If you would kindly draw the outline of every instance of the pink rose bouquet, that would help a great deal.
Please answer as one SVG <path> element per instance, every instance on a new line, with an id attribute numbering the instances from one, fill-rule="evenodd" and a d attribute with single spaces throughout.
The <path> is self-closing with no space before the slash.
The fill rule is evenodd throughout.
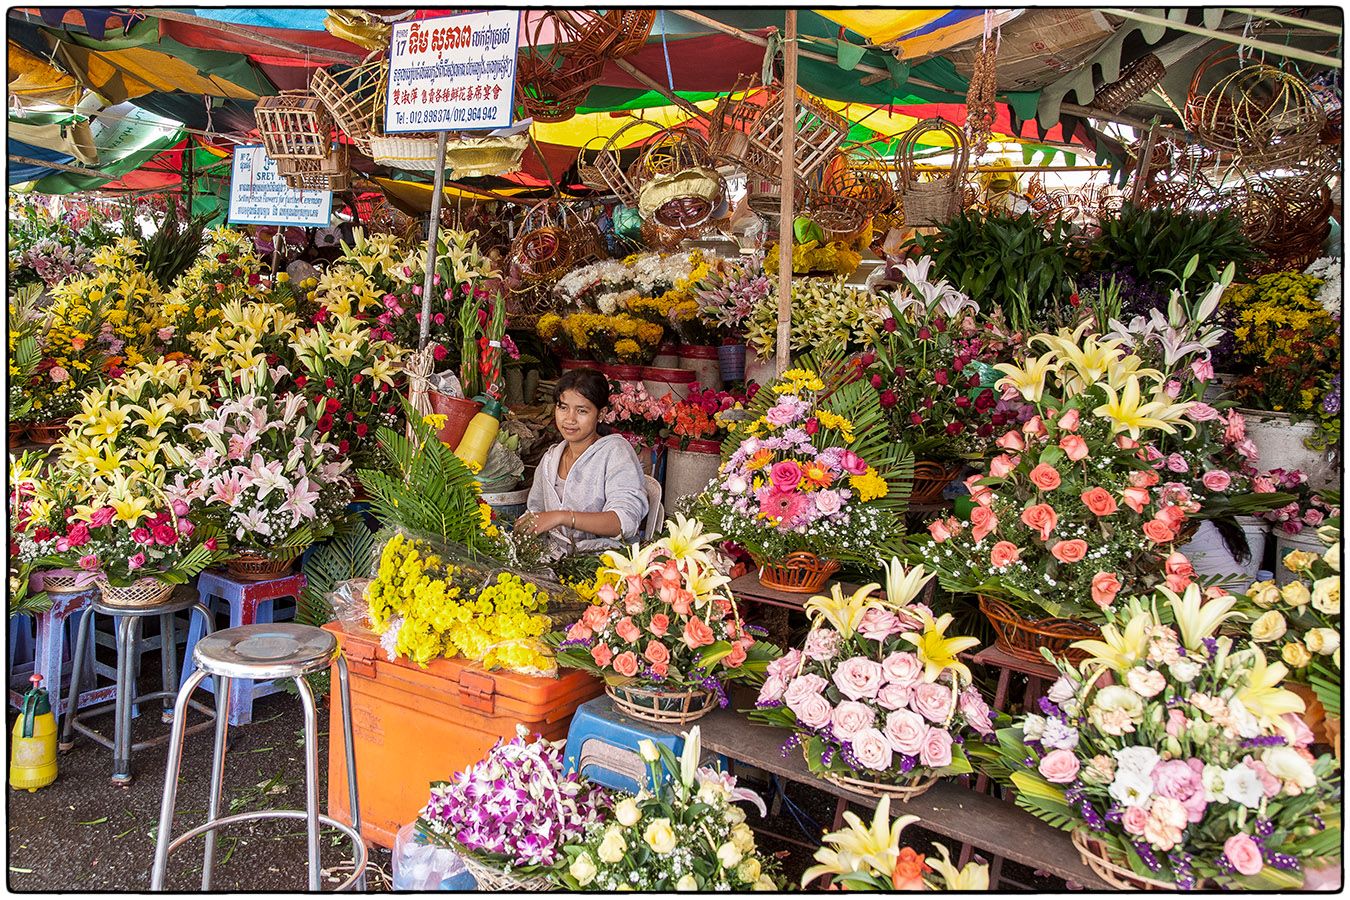
<path id="1" fill-rule="evenodd" d="M 879 584 L 869 584 L 846 598 L 836 584 L 833 595 L 813 597 L 805 606 L 814 623 L 801 650 L 794 649 L 770 664 L 751 719 L 794 730 L 790 743 L 802 745 L 810 770 L 825 777 L 847 776 L 900 786 L 971 771 L 963 747 L 967 734 L 992 735 L 992 712 L 971 682 L 971 673 L 956 655 L 978 643 L 975 638 L 946 636 L 952 616 L 935 617 L 925 605 L 913 601 L 932 576 L 919 567 L 909 570 L 894 558 L 887 567 L 886 596 L 878 594 Z"/>
<path id="2" fill-rule="evenodd" d="M 1077 643 L 1090 656 L 1076 667 L 1059 661 L 1062 674 L 1036 712 L 1023 715 L 1012 727 L 998 731 L 998 745 L 975 749 L 978 765 L 1016 789 L 1018 805 L 1056 826 L 1096 840 L 1113 863 L 1146 878 L 1170 883 L 1183 890 L 1200 886 L 1259 890 L 1296 889 L 1303 883 L 1303 866 L 1340 862 L 1339 768 L 1330 755 L 1315 757 L 1309 748 L 1312 737 L 1299 718 L 1304 701 L 1280 685 L 1287 672 L 1283 663 L 1269 661 L 1260 645 L 1218 635 L 1220 626 L 1233 615 L 1234 597 L 1205 598 L 1199 586 L 1191 585 L 1181 595 L 1161 588 L 1151 604 L 1132 600 L 1117 622 L 1103 628 L 1103 640 Z M 1175 625 L 1164 625 L 1158 611 L 1166 607 Z"/>
<path id="3" fill-rule="evenodd" d="M 600 421 L 612 427 L 626 438 L 639 453 L 655 445 L 664 423 L 664 416 L 670 405 L 669 401 L 652 397 L 641 383 L 625 381 L 611 384 L 609 406 L 601 413 Z"/>

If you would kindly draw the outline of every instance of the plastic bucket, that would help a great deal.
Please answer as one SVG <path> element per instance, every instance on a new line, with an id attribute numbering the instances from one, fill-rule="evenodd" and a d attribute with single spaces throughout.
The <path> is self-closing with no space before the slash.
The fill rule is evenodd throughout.
<path id="1" fill-rule="evenodd" d="M 696 374 L 688 369 L 655 367 L 642 367 L 641 376 L 649 396 L 659 400 L 672 393 L 674 400 L 678 401 L 686 399 L 696 381 Z"/>
<path id="2" fill-rule="evenodd" d="M 1309 475 L 1309 483 L 1315 488 L 1325 488 L 1333 483 L 1336 474 L 1324 454 L 1304 446 L 1304 440 L 1313 436 L 1316 430 L 1315 424 L 1307 421 L 1295 423 L 1284 413 L 1239 409 L 1246 421 L 1246 434 L 1257 447 L 1259 454 L 1259 468 L 1263 470 L 1280 469 L 1289 470 L 1298 469 Z"/>
<path id="3" fill-rule="evenodd" d="M 483 404 L 477 401 L 449 396 L 433 390 L 428 393 L 433 413 L 446 416 L 445 426 L 437 431 L 438 439 L 452 448 L 458 447 L 472 419 L 482 408 Z"/>
<path id="4" fill-rule="evenodd" d="M 718 348 L 711 345 L 681 345 L 679 368 L 694 372 L 698 383 L 704 387 L 716 390 L 721 388 L 721 374 L 718 359 Z"/>
<path id="5" fill-rule="evenodd" d="M 1276 540 L 1275 577 L 1276 584 L 1282 586 L 1296 579 L 1296 574 L 1288 570 L 1282 563 L 1288 553 L 1297 550 L 1311 552 L 1320 556 L 1326 551 L 1326 547 L 1317 536 L 1317 528 L 1306 526 L 1296 534 L 1286 533 L 1281 527 L 1275 527 L 1274 532 Z"/>
<path id="6" fill-rule="evenodd" d="M 723 382 L 744 381 L 746 373 L 746 348 L 744 344 L 723 344 L 717 347 L 720 372 Z"/>
<path id="7" fill-rule="evenodd" d="M 529 492 L 528 488 L 514 491 L 494 493 L 482 493 L 481 498 L 493 511 L 495 515 L 501 522 L 508 523 L 514 522 L 521 515 L 525 512 Z"/>
<path id="8" fill-rule="evenodd" d="M 679 345 L 672 341 L 664 341 L 658 346 L 656 354 L 651 363 L 652 367 L 665 368 L 679 368 Z"/>

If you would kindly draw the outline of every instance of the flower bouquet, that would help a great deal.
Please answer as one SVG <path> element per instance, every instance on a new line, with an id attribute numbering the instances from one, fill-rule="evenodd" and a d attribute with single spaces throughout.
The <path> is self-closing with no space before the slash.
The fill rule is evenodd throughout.
<path id="1" fill-rule="evenodd" d="M 694 509 L 705 525 L 745 549 L 760 567 L 760 579 L 775 588 L 806 593 L 817 591 L 843 561 L 875 560 L 878 553 L 889 553 L 904 531 L 901 519 L 910 484 L 912 455 L 890 439 L 874 389 L 858 377 L 854 365 L 826 355 L 817 362 L 812 356 L 757 393 L 749 411 L 751 422 L 737 426 L 723 446 L 724 460 L 714 482 L 699 496 Z"/>
<path id="2" fill-rule="evenodd" d="M 417 818 L 416 827 L 429 843 L 455 849 L 475 878 L 478 890 L 547 890 L 551 883 L 549 869 L 563 857 L 563 846 L 583 840 L 586 830 L 600 821 L 605 803 L 604 793 L 584 782 L 577 773 L 563 774 L 564 743 L 538 739 L 527 741 L 528 729 L 517 724 L 517 736 L 508 742 L 500 738 L 483 760 L 458 773 L 451 782 L 433 782 L 429 801 Z"/>
<path id="3" fill-rule="evenodd" d="M 768 303 L 773 292 L 773 284 L 764 272 L 762 256 L 754 256 L 743 260 L 725 261 L 719 266 L 711 270 L 708 277 L 696 284 L 695 295 L 700 318 L 719 333 L 730 336 L 741 335 L 753 311 L 762 304 Z"/>
<path id="4" fill-rule="evenodd" d="M 1037 413 L 1020 428 L 1007 429 L 994 443 L 1001 452 L 989 461 L 987 475 L 967 478 L 974 505 L 966 522 L 950 517 L 929 523 L 934 545 L 924 556 L 938 571 L 945 588 L 979 595 L 982 610 L 995 626 L 999 646 L 1013 655 L 1038 661 L 1040 645 L 1065 653 L 1074 639 L 1091 636 L 1118 596 L 1145 591 L 1164 580 L 1179 591 L 1195 576 L 1188 559 L 1175 550 L 1194 506 L 1192 498 L 1160 489 L 1161 476 L 1149 466 L 1140 442 L 1193 425 L 1186 420 L 1191 404 L 1174 402 L 1163 390 L 1159 372 L 1139 368 L 1139 357 L 1119 354 L 1117 341 L 1094 338 L 1082 327 L 1076 332 L 1034 336 L 1029 343 L 1049 346 L 1047 354 L 1028 357 L 1022 365 L 998 364 L 1005 376 L 997 385 L 1034 404 Z"/>
<path id="5" fill-rule="evenodd" d="M 600 421 L 616 430 L 628 440 L 640 457 L 658 443 L 668 404 L 650 396 L 643 383 L 625 381 L 611 384 L 609 406 L 600 414 Z"/>
<path id="6" fill-rule="evenodd" d="M 75 507 L 87 505 L 88 489 L 67 467 L 49 466 L 46 452 L 27 451 L 11 462 L 9 476 L 9 508 L 11 572 L 21 569 L 41 572 L 44 591 L 49 594 L 81 592 L 93 584 L 98 570 L 72 567 L 66 572 L 64 564 L 42 564 L 40 560 L 49 560 L 81 546 L 88 541 L 88 525 L 73 518 Z"/>
<path id="7" fill-rule="evenodd" d="M 178 278 L 164 296 L 162 310 L 165 331 L 159 337 L 171 349 L 189 351 L 188 336 L 194 332 L 208 332 L 222 322 L 222 307 L 231 302 L 242 305 L 267 300 L 270 288 L 262 279 L 263 263 L 251 238 L 238 230 L 220 226 L 204 234 L 205 244 L 200 255 Z M 259 338 L 267 332 L 256 332 Z"/>
<path id="8" fill-rule="evenodd" d="M 1258 515 L 1286 535 L 1301 534 L 1307 527 L 1317 528 L 1328 518 L 1338 514 L 1338 504 L 1331 492 L 1317 492 L 1310 486 L 1307 474 L 1299 470 L 1274 469 L 1251 478 L 1250 487 L 1254 495 L 1272 498 L 1272 502 Z"/>
<path id="9" fill-rule="evenodd" d="M 576 352 L 608 365 L 646 365 L 650 363 L 664 335 L 664 327 L 625 312 L 610 315 L 585 312 L 568 314 L 560 322 L 567 346 L 574 348 Z M 540 328 L 545 325 L 541 318 Z"/>
<path id="10" fill-rule="evenodd" d="M 876 312 L 874 300 L 867 291 L 847 285 L 843 278 L 802 278 L 793 280 L 791 303 L 791 329 L 790 346 L 793 351 L 806 351 L 832 345 L 844 345 L 851 341 L 860 344 L 866 342 L 867 325 L 877 325 L 883 317 Z M 770 294 L 761 299 L 752 312 L 745 330 L 746 345 L 762 359 L 768 358 L 776 351 L 777 307 L 776 294 Z"/>
<path id="11" fill-rule="evenodd" d="M 735 778 L 699 764 L 701 743 L 697 726 L 684 736 L 684 747 L 678 761 L 669 748 L 644 739 L 639 746 L 654 792 L 621 799 L 601 820 L 589 827 L 584 838 L 562 848 L 566 858 L 555 866 L 555 878 L 560 887 L 573 891 L 776 891 L 782 888 L 773 859 L 759 851 L 743 810 L 732 801 L 749 799 L 764 811 L 762 801 L 750 792 L 736 787 Z"/>
<path id="12" fill-rule="evenodd" d="M 916 466 L 915 502 L 933 502 L 960 472 L 966 460 L 982 453 L 996 426 L 1004 424 L 1005 415 L 997 410 L 997 394 L 993 387 L 999 376 L 993 365 L 1006 357 L 1012 339 L 1001 334 L 991 319 L 981 326 L 976 304 L 944 280 L 928 281 L 931 258 L 905 261 L 897 270 L 908 286 L 885 299 L 888 314 L 869 336 L 876 357 L 869 369 L 869 380 L 876 389 L 892 433 L 909 444 L 919 461 Z"/>
<path id="13" fill-rule="evenodd" d="M 595 603 L 564 634 L 552 636 L 560 665 L 590 672 L 604 678 L 608 695 L 623 711 L 635 717 L 662 722 L 686 723 L 710 712 L 715 702 L 727 706 L 725 684 L 761 677 L 774 650 L 746 631 L 726 584 L 731 580 L 714 570 L 707 552 L 721 536 L 704 532 L 698 522 L 679 517 L 666 523 L 667 536 L 627 555 L 611 550 L 602 557 L 607 567 L 596 583 Z"/>
<path id="14" fill-rule="evenodd" d="M 830 876 L 833 887 L 850 891 L 986 891 L 990 888 L 988 865 L 972 862 L 958 869 L 945 846 L 939 843 L 933 844 L 942 858 L 927 859 L 912 848 L 899 846 L 905 827 L 921 820 L 919 816 L 907 815 L 890 820 L 890 797 L 883 797 L 877 805 L 872 822 L 865 824 L 854 812 L 846 811 L 843 816 L 849 827 L 825 835 L 822 842 L 831 846 L 818 849 L 815 854 L 817 864 L 802 874 L 801 885 L 804 891 L 817 877 Z"/>
<path id="15" fill-rule="evenodd" d="M 292 340 L 300 331 L 300 320 L 281 304 L 267 301 L 246 302 L 230 299 L 220 306 L 218 322 L 209 328 L 192 332 L 188 338 L 197 356 L 211 373 L 232 375 L 265 363 L 270 367 L 283 366 L 289 374 L 295 366 Z"/>
<path id="16" fill-rule="evenodd" d="M 1085 862 L 1110 884 L 1121 889 L 1189 889 L 1201 886 L 1271 890 L 1299 888 L 1305 863 L 1340 860 L 1339 778 L 1330 755 L 1315 759 L 1306 748 L 1312 737 L 1297 717 L 1304 702 L 1281 686 L 1286 666 L 1268 662 L 1261 647 L 1216 634 L 1220 625 L 1232 615 L 1233 597 L 1204 599 L 1194 584 L 1180 595 L 1161 588 L 1152 603 L 1136 599 L 1098 640 L 1079 645 L 1089 656 L 1077 667 L 1057 660 L 1062 675 L 1036 713 L 1024 715 L 1014 727 L 998 731 L 998 748 L 990 748 L 991 772 L 1015 787 L 1018 806 L 1070 833 Z M 1157 603 L 1168 605 L 1177 627 L 1161 625 Z"/>
<path id="17" fill-rule="evenodd" d="M 894 558 L 887 567 L 887 596 L 877 597 L 878 584 L 865 585 L 846 598 L 836 583 L 830 596 L 814 596 L 804 606 L 813 623 L 802 650 L 794 650 L 770 664 L 751 719 L 794 730 L 788 744 L 801 746 L 811 772 L 844 787 L 874 796 L 891 796 L 903 801 L 927 791 L 940 777 L 971 772 L 962 744 L 967 726 L 980 734 L 992 734 L 990 710 L 971 683 L 971 673 L 956 654 L 979 644 L 976 638 L 946 636 L 952 616 L 935 617 L 926 606 L 912 602 L 932 576 L 919 567 L 907 570 Z"/>
<path id="18" fill-rule="evenodd" d="M 249 581 L 280 577 L 288 571 L 293 560 L 309 546 L 329 536 L 352 497 L 348 460 L 339 457 L 337 447 L 319 438 L 313 422 L 305 418 L 306 397 L 298 393 L 278 397 L 278 385 L 261 366 L 244 374 L 237 388 L 221 383 L 222 404 L 206 419 L 187 427 L 197 444 L 191 466 L 199 475 L 181 495 L 182 499 L 201 502 L 204 514 L 228 534 L 237 557 L 226 564 L 231 574 Z"/>
<path id="19" fill-rule="evenodd" d="M 670 405 L 663 411 L 663 418 L 672 436 L 681 448 L 689 447 L 691 441 L 706 441 L 721 444 L 729 435 L 736 422 L 744 420 L 746 416 L 745 405 L 757 392 L 759 385 L 751 383 L 748 394 L 737 391 L 722 391 L 694 386 L 686 398 Z"/>

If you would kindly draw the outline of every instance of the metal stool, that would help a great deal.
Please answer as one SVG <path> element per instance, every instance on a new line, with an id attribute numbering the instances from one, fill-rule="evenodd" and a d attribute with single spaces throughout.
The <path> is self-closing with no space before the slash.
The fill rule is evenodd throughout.
<path id="1" fill-rule="evenodd" d="M 211 623 L 209 611 L 190 596 L 171 599 L 167 602 L 144 608 L 110 606 L 94 595 L 80 620 L 65 718 L 59 749 L 68 750 L 73 746 L 73 732 L 77 732 L 114 751 L 112 783 L 125 786 L 132 781 L 131 758 L 133 752 L 166 742 L 171 735 L 163 734 L 139 743 L 132 743 L 132 710 L 134 705 L 157 699 L 164 700 L 163 721 L 175 714 L 169 701 L 176 696 L 177 674 L 176 643 L 174 639 L 176 613 L 186 610 L 200 615 L 209 630 Z M 117 660 L 115 700 L 85 710 L 77 710 L 87 643 L 94 629 L 94 613 L 116 617 Z M 141 623 L 149 616 L 159 616 L 161 632 L 161 691 L 137 695 L 135 682 L 138 666 Z M 110 711 L 114 711 L 114 736 L 111 740 L 84 724 L 84 720 Z M 194 708 L 214 718 L 214 711 L 205 705 L 193 703 Z M 212 724 L 210 720 L 191 726 L 194 732 Z"/>
<path id="2" fill-rule="evenodd" d="M 349 776 L 350 826 L 318 812 L 318 721 L 315 700 L 304 676 L 337 667 L 347 771 L 356 772 L 348 669 L 335 639 L 329 632 L 313 627 L 286 623 L 239 626 L 202 637 L 193 651 L 197 668 L 180 691 L 176 703 L 150 890 L 164 891 L 168 856 L 188 839 L 206 833 L 201 890 L 210 891 L 215 857 L 216 830 L 224 826 L 260 819 L 306 819 L 309 891 L 320 891 L 319 823 L 338 829 L 352 840 L 354 848 L 353 874 L 335 890 L 364 890 L 368 854 L 361 835 L 357 779 Z M 267 810 L 220 816 L 231 684 L 234 679 L 264 680 L 291 678 L 297 687 L 303 707 L 306 769 L 306 810 Z M 194 690 L 209 674 L 215 680 L 216 730 L 207 821 L 170 841 L 185 731 L 182 716 Z"/>

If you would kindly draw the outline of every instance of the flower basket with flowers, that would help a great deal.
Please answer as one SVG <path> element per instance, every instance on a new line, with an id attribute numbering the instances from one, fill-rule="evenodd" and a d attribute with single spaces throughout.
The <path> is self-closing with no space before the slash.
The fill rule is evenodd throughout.
<path id="1" fill-rule="evenodd" d="M 329 325 L 318 325 L 296 334 L 290 344 L 298 366 L 295 384 L 318 413 L 316 428 L 323 439 L 336 445 L 339 453 L 352 459 L 354 466 L 367 466 L 375 455 L 375 434 L 379 428 L 396 427 L 401 411 L 397 395 L 403 352 L 396 346 L 374 338 L 371 330 L 353 318 L 335 317 Z"/>
<path id="2" fill-rule="evenodd" d="M 1007 415 L 997 409 L 998 393 L 993 389 L 999 375 L 993 366 L 1009 357 L 1016 336 L 1004 335 L 996 318 L 979 317 L 978 305 L 943 280 L 929 281 L 930 257 L 904 261 L 897 270 L 906 286 L 884 297 L 888 314 L 878 326 L 869 326 L 869 343 L 876 355 L 867 373 L 893 434 L 907 442 L 917 457 L 914 502 L 932 502 L 961 471 L 965 461 L 982 453 L 997 426 L 1005 424 Z M 919 482 L 921 471 L 929 481 Z"/>
<path id="3" fill-rule="evenodd" d="M 743 810 L 733 803 L 737 800 L 750 800 L 764 813 L 763 802 L 751 792 L 736 786 L 736 778 L 699 764 L 701 743 L 697 725 L 684 735 L 682 755 L 677 759 L 669 748 L 644 739 L 638 749 L 646 764 L 652 791 L 621 799 L 588 829 L 583 839 L 570 842 L 562 849 L 566 857 L 555 866 L 554 877 L 559 887 L 573 891 L 778 891 L 783 886 L 772 857 L 759 851 Z"/>
<path id="4" fill-rule="evenodd" d="M 749 421 L 745 405 L 758 393 L 759 385 L 751 384 L 747 393 L 735 390 L 725 391 L 694 387 L 686 398 L 666 407 L 663 413 L 664 422 L 668 426 L 671 438 L 683 449 L 688 447 L 691 441 L 715 442 L 720 445 L 729 435 L 736 422 Z"/>
<path id="5" fill-rule="evenodd" d="M 1036 335 L 1029 344 L 1047 346 L 1047 354 L 996 367 L 1006 375 L 996 386 L 1034 405 L 1036 414 L 1020 427 L 1007 430 L 994 441 L 1000 452 L 989 461 L 987 475 L 967 478 L 974 505 L 967 522 L 950 517 L 929 524 L 934 545 L 923 553 L 948 589 L 980 595 L 1005 651 L 1026 658 L 1039 660 L 1039 646 L 1050 638 L 1065 652 L 1072 640 L 1092 634 L 1082 621 L 1100 622 L 1119 596 L 1143 591 L 1164 580 L 1179 591 L 1195 576 L 1192 565 L 1173 547 L 1180 540 L 1194 501 L 1158 489 L 1162 477 L 1149 464 L 1141 442 L 1193 426 L 1186 418 L 1191 404 L 1177 402 L 1164 392 L 1161 372 L 1140 368 L 1140 358 L 1119 352 L 1119 342 L 1088 335 L 1086 322 L 1075 332 Z"/>
<path id="6" fill-rule="evenodd" d="M 158 337 L 166 350 L 187 352 L 192 348 L 189 337 L 193 332 L 208 332 L 222 322 L 222 308 L 229 302 L 245 305 L 256 302 L 282 299 L 270 297 L 271 287 L 262 281 L 263 263 L 251 238 L 243 232 L 223 226 L 209 231 L 204 235 L 205 243 L 200 254 L 164 295 L 162 313 L 166 323 Z"/>
<path id="7" fill-rule="evenodd" d="M 221 405 L 202 421 L 187 426 L 193 441 L 191 466 L 199 475 L 180 494 L 171 489 L 169 496 L 201 504 L 204 515 L 229 536 L 231 546 L 239 558 L 226 563 L 232 574 L 251 580 L 279 577 L 308 546 L 329 536 L 351 499 L 350 461 L 340 456 L 337 447 L 318 436 L 314 422 L 320 415 L 305 416 L 307 401 L 303 393 L 280 395 L 278 382 L 261 366 L 243 373 L 235 386 L 222 380 L 219 390 Z"/>
<path id="8" fill-rule="evenodd" d="M 517 725 L 517 736 L 509 742 L 500 738 L 484 758 L 456 775 L 452 781 L 432 783 L 430 798 L 417 819 L 416 828 L 428 843 L 455 849 L 475 878 L 478 890 L 546 890 L 551 886 L 550 869 L 564 857 L 563 846 L 583 840 L 587 829 L 601 820 L 606 798 L 601 790 L 588 784 L 577 772 L 563 774 L 564 743 L 539 738 L 528 742 L 526 727 Z"/>
<path id="9" fill-rule="evenodd" d="M 769 578 L 786 589 L 809 593 L 818 590 L 842 561 L 875 560 L 878 553 L 892 553 L 903 533 L 902 517 L 912 474 L 912 454 L 891 440 L 874 389 L 859 377 L 858 367 L 828 352 L 806 357 L 779 380 L 759 391 L 750 405 L 748 424 L 737 424 L 723 445 L 723 462 L 716 479 L 699 497 L 694 509 L 705 524 L 748 552 Z"/>
<path id="10" fill-rule="evenodd" d="M 1298 889 L 1304 865 L 1340 859 L 1339 775 L 1330 756 L 1314 758 L 1307 748 L 1312 736 L 1297 717 L 1304 703 L 1282 685 L 1287 672 L 1284 664 L 1268 662 L 1262 647 L 1217 634 L 1221 625 L 1232 616 L 1233 596 L 1204 597 L 1198 584 L 1178 594 L 1161 587 L 1151 601 L 1135 597 L 1098 640 L 1081 642 L 1087 658 L 1076 666 L 1050 657 L 1062 673 L 1037 711 L 998 732 L 998 745 L 979 749 L 981 766 L 1014 788 L 1018 805 L 1054 826 L 1070 832 L 1086 863 L 1112 885 L 1122 889 L 1190 889 L 1202 886 L 1261 890 Z M 1166 604 L 1176 627 L 1162 624 L 1158 605 Z"/>
<path id="11" fill-rule="evenodd" d="M 730 579 L 714 570 L 709 550 L 721 536 L 705 532 L 698 522 L 679 516 L 666 523 L 667 536 L 627 554 L 609 550 L 602 559 L 607 567 L 596 581 L 595 602 L 563 635 L 553 634 L 559 665 L 585 670 L 603 678 L 611 698 L 629 715 L 654 721 L 684 723 L 708 713 L 715 703 L 727 706 L 726 683 L 758 679 L 775 650 L 746 631 L 727 586 Z"/>
<path id="12" fill-rule="evenodd" d="M 990 888 L 988 864 L 972 862 L 959 869 L 953 862 L 946 847 L 939 843 L 933 845 L 941 856 L 928 859 L 911 848 L 900 846 L 903 830 L 921 818 L 913 815 L 898 816 L 893 822 L 890 817 L 890 797 L 883 797 L 877 805 L 871 823 L 865 824 L 854 812 L 846 811 L 843 816 L 849 827 L 825 835 L 821 842 L 830 845 L 817 850 L 814 857 L 817 864 L 806 871 L 801 878 L 801 888 L 806 891 L 815 879 L 828 875 L 834 888 L 850 891 L 986 891 Z"/>
<path id="13" fill-rule="evenodd" d="M 624 436 L 641 458 L 658 444 L 668 404 L 651 396 L 641 382 L 612 382 L 608 407 L 602 412 L 599 420 Z"/>
<path id="14" fill-rule="evenodd" d="M 846 598 L 837 583 L 830 596 L 813 596 L 804 607 L 813 624 L 801 651 L 796 649 L 770 664 L 751 719 L 794 730 L 788 745 L 800 745 L 812 773 L 862 793 L 905 801 L 929 789 L 940 777 L 971 772 L 963 747 L 966 733 L 992 734 L 991 713 L 956 654 L 979 644 L 976 638 L 947 636 L 951 615 L 935 618 L 927 606 L 913 602 L 933 575 L 918 567 L 907 569 L 894 557 L 886 567 L 886 596 L 877 596 L 878 584 L 865 585 Z"/>

